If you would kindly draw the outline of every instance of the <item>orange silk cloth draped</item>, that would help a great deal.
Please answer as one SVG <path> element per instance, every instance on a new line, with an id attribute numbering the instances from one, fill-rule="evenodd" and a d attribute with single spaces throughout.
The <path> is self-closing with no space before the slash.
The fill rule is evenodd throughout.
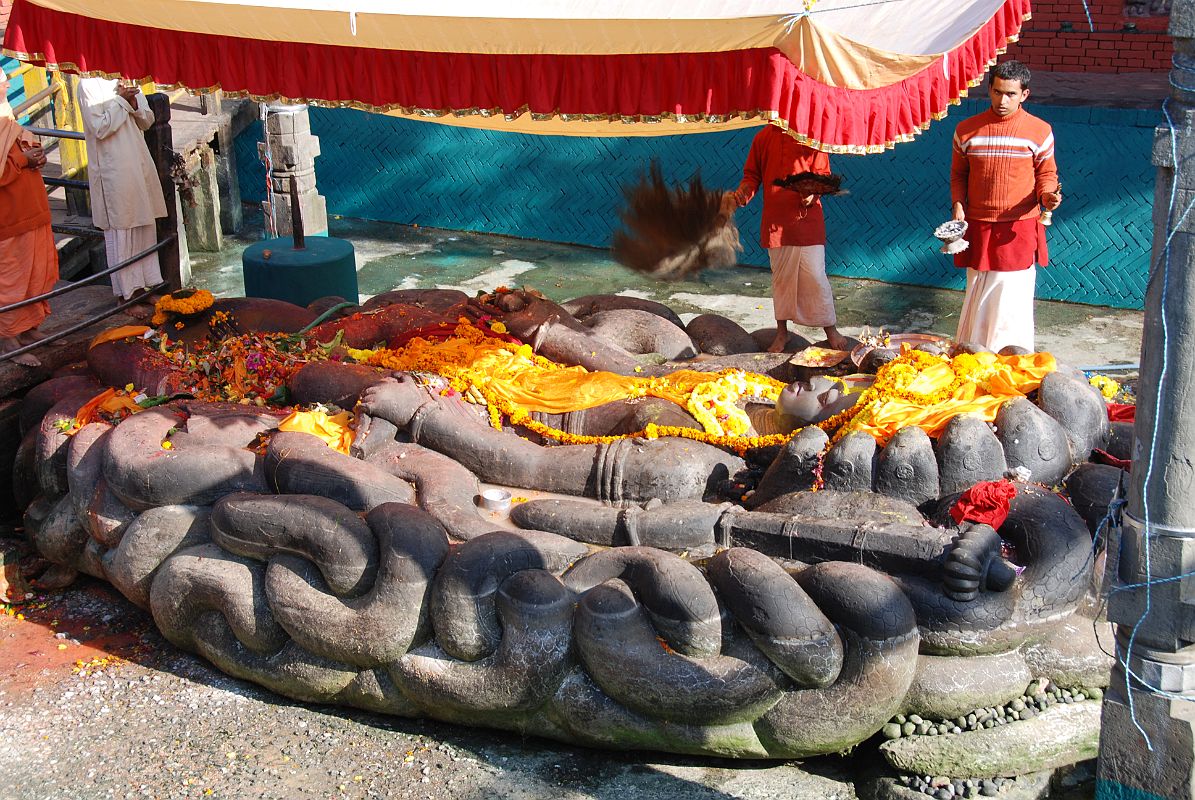
<path id="1" fill-rule="evenodd" d="M 931 405 L 925 405 L 890 396 L 873 408 L 870 418 L 855 428 L 867 432 L 884 444 L 902 427 L 918 426 L 933 438 L 939 436 L 953 417 L 968 413 L 977 415 L 989 422 L 994 420 L 1001 405 L 1008 400 L 1026 395 L 1039 387 L 1043 377 L 1057 368 L 1057 362 L 1050 353 L 1042 353 L 1002 357 L 988 352 L 974 355 L 985 377 L 979 382 L 964 381 L 946 398 Z M 910 392 L 933 394 L 949 388 L 957 376 L 948 361 L 923 370 L 908 388 Z"/>

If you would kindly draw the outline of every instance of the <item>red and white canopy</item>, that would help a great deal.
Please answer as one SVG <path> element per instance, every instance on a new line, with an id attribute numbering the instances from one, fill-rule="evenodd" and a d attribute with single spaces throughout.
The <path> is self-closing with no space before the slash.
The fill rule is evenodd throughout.
<path id="1" fill-rule="evenodd" d="M 359 108 L 457 124 L 555 134 L 632 135 L 698 132 L 773 122 L 810 145 L 832 152 L 871 152 L 911 138 L 980 80 L 1029 16 L 1030 0 L 508 0 L 252 0 L 15 0 L 4 44 L 8 55 L 66 71 L 123 76 L 190 88 Z"/>

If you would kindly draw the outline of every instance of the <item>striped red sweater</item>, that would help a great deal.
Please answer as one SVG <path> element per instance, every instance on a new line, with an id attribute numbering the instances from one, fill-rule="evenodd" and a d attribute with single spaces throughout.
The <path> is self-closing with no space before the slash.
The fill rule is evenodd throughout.
<path id="1" fill-rule="evenodd" d="M 951 175 L 951 201 L 963 203 L 967 219 L 1005 222 L 1036 217 L 1039 212 L 1039 199 L 1044 192 L 1058 192 L 1059 183 L 1054 154 L 1054 139 L 1050 125 L 1022 109 L 1003 120 L 990 109 L 959 123 L 954 136 Z"/>

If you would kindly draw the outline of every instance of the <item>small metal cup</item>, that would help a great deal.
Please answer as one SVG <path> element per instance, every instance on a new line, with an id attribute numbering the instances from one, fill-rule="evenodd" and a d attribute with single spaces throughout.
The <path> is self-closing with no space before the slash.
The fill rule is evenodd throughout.
<path id="1" fill-rule="evenodd" d="M 1047 209 L 1042 209 L 1039 218 L 1039 220 L 1043 226 L 1052 226 L 1052 211 Z"/>

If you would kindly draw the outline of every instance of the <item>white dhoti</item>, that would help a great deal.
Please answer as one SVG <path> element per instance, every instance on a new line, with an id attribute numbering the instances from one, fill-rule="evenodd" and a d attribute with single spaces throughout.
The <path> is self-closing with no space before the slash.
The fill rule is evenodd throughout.
<path id="1" fill-rule="evenodd" d="M 1036 265 L 1028 269 L 1004 272 L 967 269 L 966 289 L 955 341 L 976 343 L 996 352 L 1011 345 L 1034 351 L 1034 301 L 1036 274 Z"/>
<path id="2" fill-rule="evenodd" d="M 772 289 L 774 308 L 774 318 L 778 321 L 786 320 L 809 327 L 827 327 L 837 324 L 832 290 L 825 269 L 825 245 L 768 247 L 772 276 Z"/>
<path id="3" fill-rule="evenodd" d="M 153 246 L 157 241 L 156 225 L 150 224 L 128 229 L 109 229 L 104 232 L 105 248 L 108 265 L 113 266 Z M 114 294 L 129 300 L 138 289 L 159 284 L 162 280 L 158 255 L 156 251 L 111 275 L 111 281 Z"/>

